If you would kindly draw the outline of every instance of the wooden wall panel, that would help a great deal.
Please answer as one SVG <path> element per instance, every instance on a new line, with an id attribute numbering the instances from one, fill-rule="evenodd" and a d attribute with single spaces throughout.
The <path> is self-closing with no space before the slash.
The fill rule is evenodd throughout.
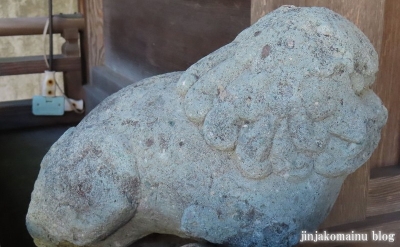
<path id="1" fill-rule="evenodd" d="M 173 71 L 183 70 L 201 58 L 233 40 L 237 34 L 250 25 L 250 1 L 246 0 L 120 0 L 117 5 L 114 0 L 104 0 L 105 37 L 106 47 L 105 64 L 118 73 L 132 80 L 136 81 L 155 74 Z"/>
<path id="2" fill-rule="evenodd" d="M 374 90 L 381 98 L 389 113 L 388 121 L 382 132 L 382 139 L 378 148 L 371 159 L 372 167 L 377 167 L 399 165 L 400 163 L 400 77 L 400 15 L 400 0 L 386 0 L 385 17 L 385 23 L 383 37 L 382 47 L 380 55 L 380 70 L 376 84 L 374 86 Z"/>
<path id="3" fill-rule="evenodd" d="M 372 169 L 370 179 L 368 186 L 368 190 L 367 211 L 366 210 L 367 217 L 396 212 L 400 212 L 400 166 L 387 166 L 389 167 L 378 168 Z"/>
<path id="4" fill-rule="evenodd" d="M 352 174 L 350 174 L 344 182 L 341 189 L 340 193 L 330 213 L 320 227 L 323 228 L 344 224 L 352 222 L 364 220 L 366 217 L 366 209 L 368 190 L 369 164 L 365 164 Z"/>
<path id="5" fill-rule="evenodd" d="M 104 49 L 103 14 L 103 0 L 85 0 L 84 11 L 86 22 L 86 38 L 87 40 L 86 45 L 86 49 L 88 52 L 88 63 L 89 69 L 95 66 L 99 66 L 104 64 Z"/>
<path id="6" fill-rule="evenodd" d="M 85 10 L 85 4 L 86 0 L 77 0 L 77 6 L 78 12 L 84 14 Z"/>
<path id="7" fill-rule="evenodd" d="M 22 57 L 13 57 L 9 58 L 5 57 L 0 59 L 0 76 L 14 75 L 31 74 L 41 73 L 48 69 L 43 59 L 43 56 L 26 56 Z M 53 61 L 54 71 L 62 72 L 67 71 L 80 71 L 81 69 L 80 58 L 74 57 L 65 57 L 62 55 L 53 55 Z"/>

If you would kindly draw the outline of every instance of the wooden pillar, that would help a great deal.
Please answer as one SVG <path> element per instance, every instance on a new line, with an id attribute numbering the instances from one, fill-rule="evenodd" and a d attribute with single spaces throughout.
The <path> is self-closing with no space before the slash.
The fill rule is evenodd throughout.
<path id="1" fill-rule="evenodd" d="M 83 96 L 82 91 L 82 84 L 83 80 L 82 73 L 82 65 L 80 71 L 69 71 L 63 73 L 64 81 L 64 92 L 67 97 L 74 99 L 82 99 Z M 80 51 L 78 42 L 79 40 L 79 30 L 76 28 L 67 28 L 61 33 L 62 37 L 66 40 L 62 47 L 62 54 L 67 57 L 80 57 Z"/>
<path id="2" fill-rule="evenodd" d="M 382 139 L 378 148 L 371 159 L 372 163 L 371 162 L 372 167 L 378 167 L 400 165 L 400 86 L 400 17 L 400 0 L 386 0 L 385 12 L 384 19 L 385 21 L 382 46 L 380 54 L 380 70 L 375 84 L 373 90 L 379 95 L 389 112 L 388 121 L 382 132 Z"/>
<path id="3" fill-rule="evenodd" d="M 104 64 L 104 50 L 103 11 L 103 0 L 84 0 L 84 12 L 86 24 L 85 41 L 85 49 L 87 52 L 87 70 L 90 78 L 90 69 L 96 66 L 100 66 Z"/>

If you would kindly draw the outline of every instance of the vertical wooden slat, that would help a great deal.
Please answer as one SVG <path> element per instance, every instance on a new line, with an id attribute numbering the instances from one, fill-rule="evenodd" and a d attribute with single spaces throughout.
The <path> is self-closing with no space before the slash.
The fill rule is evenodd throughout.
<path id="1" fill-rule="evenodd" d="M 382 50 L 380 54 L 380 71 L 378 75 L 378 79 L 374 86 L 374 90 L 379 95 L 389 112 L 388 121 L 382 132 L 382 139 L 378 148 L 371 159 L 373 166 L 371 167 L 378 167 L 396 165 L 400 164 L 400 85 L 400 20 L 399 16 L 400 12 L 400 0 L 386 0 L 385 15 L 385 23 L 383 37 Z"/>
<path id="2" fill-rule="evenodd" d="M 68 29 L 64 29 L 61 35 L 65 39 L 65 43 L 63 44 L 61 49 L 64 56 L 75 57 L 79 57 L 80 55 L 80 51 L 78 43 L 79 37 L 79 30 L 76 28 L 66 28 Z"/>
<path id="3" fill-rule="evenodd" d="M 64 81 L 64 91 L 67 97 L 75 99 L 82 99 L 83 95 L 82 86 L 83 79 L 82 74 L 82 63 L 80 63 L 81 67 L 80 71 L 71 71 L 63 73 Z M 68 28 L 63 31 L 62 36 L 66 41 L 62 46 L 62 54 L 67 57 L 80 57 L 80 51 L 78 42 L 79 38 L 79 32 L 77 28 Z"/>
<path id="4" fill-rule="evenodd" d="M 105 61 L 105 65 L 120 74 L 135 81 L 157 74 L 175 71 L 185 70 L 198 60 L 233 40 L 241 31 L 250 25 L 250 0 L 244 0 L 146 0 L 120 0 L 117 5 L 115 0 L 104 0 L 104 13 Z"/>
<path id="5" fill-rule="evenodd" d="M 84 14 L 85 10 L 85 0 L 78 0 L 77 2 L 77 6 L 78 12 L 84 15 L 85 13 Z"/>
<path id="6" fill-rule="evenodd" d="M 344 16 L 351 21 L 361 29 L 371 41 L 378 53 L 381 51 L 384 20 L 384 14 L 385 0 L 359 0 L 355 1 L 341 0 L 252 0 L 252 12 L 251 19 L 253 24 L 256 21 L 262 16 L 283 5 L 307 6 L 309 7 L 313 6 L 326 7 Z M 343 185 L 339 196 L 330 214 L 321 227 L 325 227 L 342 224 L 365 219 L 366 215 L 366 205 L 368 188 L 369 168 L 371 162 L 364 165 L 346 179 Z"/>
<path id="7" fill-rule="evenodd" d="M 396 212 L 400 212 L 400 166 L 386 166 L 388 167 L 383 167 L 372 169 L 369 184 L 369 189 L 367 205 L 367 217 L 391 213 Z"/>
<path id="8" fill-rule="evenodd" d="M 355 172 L 349 175 L 343 184 L 339 195 L 330 213 L 323 223 L 321 224 L 320 228 L 325 228 L 338 225 L 364 220 L 366 217 L 366 209 L 368 192 L 369 164 L 368 162 Z"/>
<path id="9" fill-rule="evenodd" d="M 103 17 L 103 0 L 86 0 L 85 3 L 86 34 L 86 46 L 88 53 L 88 66 L 87 70 L 90 75 L 90 69 L 95 66 L 100 66 L 104 64 L 104 52 Z"/>

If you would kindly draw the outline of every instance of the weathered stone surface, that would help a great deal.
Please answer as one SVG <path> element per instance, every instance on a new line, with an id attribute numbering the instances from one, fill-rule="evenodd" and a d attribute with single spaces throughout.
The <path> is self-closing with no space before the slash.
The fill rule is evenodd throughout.
<path id="1" fill-rule="evenodd" d="M 323 8 L 299 8 L 285 5 L 242 32 L 233 42 L 204 58 L 184 72 L 171 73 L 146 79 L 136 86 L 130 86 L 107 98 L 76 127 L 69 130 L 55 143 L 43 160 L 40 173 L 35 185 L 27 218 L 27 228 L 40 246 L 63 246 L 68 243 L 78 246 L 126 246 L 138 239 L 151 233 L 164 233 L 238 247 L 253 246 L 292 246 L 298 242 L 301 230 L 314 230 L 327 215 L 346 176 L 364 163 L 370 156 L 379 141 L 381 128 L 386 123 L 387 113 L 380 100 L 370 89 L 378 68 L 377 54 L 368 40 L 355 26 L 334 12 Z"/>

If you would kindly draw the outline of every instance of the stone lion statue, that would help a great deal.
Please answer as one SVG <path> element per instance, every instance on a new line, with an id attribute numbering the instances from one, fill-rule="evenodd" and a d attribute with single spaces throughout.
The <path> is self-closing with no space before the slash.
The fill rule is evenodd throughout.
<path id="1" fill-rule="evenodd" d="M 152 233 L 171 234 L 200 241 L 237 247 L 260 246 L 294 246 L 298 241 L 302 230 L 315 230 L 328 214 L 346 177 L 368 160 L 380 140 L 380 131 L 387 119 L 387 110 L 371 89 L 378 67 L 377 53 L 365 35 L 346 19 L 326 8 L 297 8 L 293 6 L 283 6 L 240 33 L 234 41 L 200 60 L 185 71 L 166 74 L 149 78 L 123 89 L 107 98 L 77 126 L 68 130 L 51 148 L 41 163 L 41 169 L 33 191 L 27 218 L 27 228 L 38 246 L 128 246 L 137 240 Z"/>

